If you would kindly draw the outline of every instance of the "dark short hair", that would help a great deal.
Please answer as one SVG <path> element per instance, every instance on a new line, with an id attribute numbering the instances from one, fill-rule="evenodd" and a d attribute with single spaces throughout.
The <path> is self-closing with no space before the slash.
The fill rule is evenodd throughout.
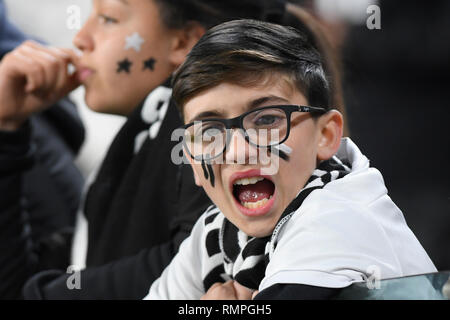
<path id="1" fill-rule="evenodd" d="M 311 106 L 330 108 L 330 91 L 329 84 L 322 65 L 322 59 L 319 53 L 304 33 L 293 28 L 255 20 L 236 20 L 221 24 L 209 30 L 194 47 L 183 64 L 175 74 L 173 78 L 173 98 L 181 113 L 186 102 L 193 97 L 222 83 L 231 83 L 246 86 L 256 85 L 269 76 L 278 75 L 286 75 L 299 91 L 303 93 Z"/>

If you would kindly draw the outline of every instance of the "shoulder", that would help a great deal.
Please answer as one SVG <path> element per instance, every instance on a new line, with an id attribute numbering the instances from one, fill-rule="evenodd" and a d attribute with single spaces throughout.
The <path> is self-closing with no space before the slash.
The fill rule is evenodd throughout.
<path id="1" fill-rule="evenodd" d="M 301 237 L 302 243 L 294 243 L 298 245 L 307 241 L 313 241 L 312 245 L 318 250 L 322 245 L 328 248 L 338 245 L 341 250 L 345 248 L 353 250 L 357 247 L 366 249 L 375 247 L 374 243 L 382 244 L 387 244 L 389 241 L 380 222 L 379 222 L 373 209 L 364 203 L 343 197 L 341 195 L 326 189 L 319 189 L 312 192 L 305 200 L 302 205 L 292 216 L 285 226 L 280 232 L 278 239 L 280 246 L 286 243 L 290 242 L 291 238 L 297 239 Z"/>
<path id="2" fill-rule="evenodd" d="M 271 240 L 270 261 L 266 270 L 266 275 L 261 284 L 260 290 L 276 283 L 295 283 L 326 287 L 345 287 L 356 281 L 361 281 L 365 279 L 373 266 L 382 269 L 386 275 L 395 274 L 399 268 L 396 256 L 383 229 L 372 216 L 369 209 L 360 203 L 346 200 L 332 192 L 323 188 L 312 192 L 297 211 L 292 216 L 280 230 L 277 238 Z"/>
<path id="3" fill-rule="evenodd" d="M 370 213 L 370 208 L 363 203 L 344 197 L 334 191 L 326 189 L 317 189 L 312 192 L 305 200 L 301 206 L 293 214 L 286 226 L 285 230 L 296 229 L 294 230 L 315 227 L 325 227 L 328 225 L 334 229 L 345 228 L 349 226 L 362 228 L 370 226 L 372 229 L 375 220 Z"/>

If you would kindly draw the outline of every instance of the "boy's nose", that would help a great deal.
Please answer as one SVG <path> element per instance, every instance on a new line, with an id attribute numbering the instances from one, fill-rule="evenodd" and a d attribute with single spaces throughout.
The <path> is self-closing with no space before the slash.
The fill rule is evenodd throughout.
<path id="1" fill-rule="evenodd" d="M 258 152 L 256 147 L 252 145 L 248 144 L 244 136 L 244 133 L 242 129 L 229 130 L 229 134 L 231 134 L 230 142 L 227 147 L 225 151 L 225 160 L 227 164 L 256 164 Z"/>
<path id="2" fill-rule="evenodd" d="M 94 42 L 92 36 L 92 31 L 90 27 L 90 21 L 88 20 L 83 26 L 81 30 L 76 34 L 73 40 L 73 44 L 80 50 L 84 52 L 85 51 L 92 51 L 94 48 Z"/>

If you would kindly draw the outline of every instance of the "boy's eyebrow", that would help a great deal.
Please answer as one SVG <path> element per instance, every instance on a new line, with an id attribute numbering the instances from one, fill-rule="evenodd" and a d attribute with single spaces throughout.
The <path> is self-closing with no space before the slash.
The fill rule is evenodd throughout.
<path id="1" fill-rule="evenodd" d="M 190 123 L 201 120 L 201 119 L 214 117 L 219 118 L 223 116 L 223 113 L 222 113 L 217 110 L 211 110 L 203 112 L 202 112 L 197 115 L 188 122 Z"/>
<path id="2" fill-rule="evenodd" d="M 271 95 L 263 97 L 251 101 L 247 104 L 246 109 L 246 111 L 256 108 L 266 103 L 289 103 L 289 101 L 283 98 L 277 96 Z M 205 118 L 209 118 L 213 117 L 218 118 L 222 118 L 224 113 L 222 110 L 222 112 L 216 109 L 217 110 L 210 110 L 202 112 L 197 115 L 191 119 L 188 123 L 190 123 L 201 120 Z"/>
<path id="3" fill-rule="evenodd" d="M 288 103 L 290 102 L 286 99 L 278 96 L 272 95 L 268 95 L 270 96 L 265 96 L 254 100 L 247 104 L 247 110 L 250 110 L 258 107 L 262 105 L 262 104 L 271 103 Z"/>

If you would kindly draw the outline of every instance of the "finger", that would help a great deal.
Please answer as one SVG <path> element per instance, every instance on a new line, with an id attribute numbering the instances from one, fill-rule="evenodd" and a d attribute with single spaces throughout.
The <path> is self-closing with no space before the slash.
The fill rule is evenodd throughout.
<path id="1" fill-rule="evenodd" d="M 202 300 L 236 300 L 236 297 L 232 281 L 228 281 L 225 283 L 216 283 L 210 287 L 210 288 L 207 292 L 201 299 Z"/>
<path id="2" fill-rule="evenodd" d="M 53 56 L 56 58 L 60 58 L 68 60 L 70 60 L 72 57 L 66 50 L 62 48 L 52 47 L 41 44 L 34 41 L 27 41 L 22 45 L 33 49 L 48 53 L 48 54 Z"/>
<path id="3" fill-rule="evenodd" d="M 237 299 L 237 297 L 234 285 L 235 280 L 230 280 L 226 282 L 221 286 L 219 287 L 215 290 L 219 290 L 218 293 L 219 295 L 217 299 L 224 300 L 228 300 L 232 299 L 233 300 Z"/>
<path id="4" fill-rule="evenodd" d="M 61 91 L 65 91 L 69 90 L 70 93 L 74 88 L 78 86 L 76 82 L 74 82 L 75 79 L 70 77 L 75 73 L 69 71 L 69 64 L 71 64 L 72 59 L 70 55 L 63 51 L 58 48 L 50 48 L 49 50 L 57 57 L 59 64 L 58 75 L 57 82 L 55 87 L 55 91 L 59 92 Z"/>
<path id="5" fill-rule="evenodd" d="M 216 288 L 217 288 L 223 285 L 223 283 L 217 282 L 210 286 L 210 287 L 205 294 L 205 295 L 202 296 L 200 300 L 208 300 L 213 299 L 212 297 Z"/>
<path id="6" fill-rule="evenodd" d="M 66 72 L 68 75 L 72 75 L 76 72 L 77 66 L 79 63 L 79 57 L 70 49 L 53 47 L 49 49 L 51 50 L 56 54 L 60 56 L 63 60 L 65 64 Z"/>
<path id="7" fill-rule="evenodd" d="M 252 297 L 253 290 L 246 287 L 240 284 L 236 281 L 234 281 L 233 286 L 237 296 L 238 300 L 250 300 Z"/>
<path id="8" fill-rule="evenodd" d="M 32 70 L 37 70 L 39 67 L 43 72 L 43 80 L 40 84 L 40 89 L 47 91 L 51 91 L 55 86 L 58 78 L 58 74 L 59 64 L 57 59 L 50 54 L 44 51 L 30 47 L 29 45 L 25 45 L 21 47 L 21 53 L 29 58 L 33 60 Z"/>
<path id="9" fill-rule="evenodd" d="M 42 86 L 42 84 L 45 80 L 44 70 L 37 64 L 35 63 L 34 59 L 29 57 L 25 54 L 23 54 L 20 50 L 16 50 L 12 52 L 12 56 L 20 63 L 15 66 L 18 71 L 22 73 L 26 80 L 26 84 L 25 89 L 26 92 L 31 92 Z"/>
<path id="10" fill-rule="evenodd" d="M 75 62 L 79 60 L 80 58 L 80 56 L 75 50 L 67 48 L 53 48 L 55 49 L 67 57 L 72 61 L 70 62 Z"/>
<path id="11" fill-rule="evenodd" d="M 48 59 L 52 61 L 56 68 L 56 84 L 55 82 L 53 90 L 59 91 L 66 87 L 73 87 L 73 85 L 67 85 L 69 74 L 69 64 L 75 65 L 78 58 L 75 53 L 71 49 L 67 49 L 54 47 L 50 47 L 44 46 L 32 41 L 26 42 L 26 46 L 35 50 L 43 57 Z M 55 62 L 53 59 L 56 59 L 56 64 Z"/>
<path id="12" fill-rule="evenodd" d="M 77 69 L 80 63 L 79 64 L 80 59 L 80 55 L 75 52 L 75 50 L 66 48 L 52 48 L 52 50 L 54 50 L 60 54 L 65 57 L 67 63 L 73 65 L 74 69 Z"/>
<path id="13" fill-rule="evenodd" d="M 72 91 L 79 87 L 81 84 L 79 79 L 77 75 L 75 74 L 73 74 L 68 76 L 66 81 L 64 83 L 63 87 L 59 89 L 60 96 L 61 98 L 68 94 Z"/>
<path id="14" fill-rule="evenodd" d="M 26 44 L 30 50 L 34 50 L 40 53 L 41 57 L 49 60 L 49 65 L 44 64 L 48 81 L 49 87 L 45 88 L 48 90 L 48 98 L 53 100 L 61 98 L 75 89 L 80 85 L 78 77 L 73 73 L 69 73 L 68 67 L 69 63 L 75 64 L 78 57 L 74 51 L 70 49 L 51 47 L 46 47 L 35 43 L 31 42 Z"/>
<path id="15" fill-rule="evenodd" d="M 224 284 L 220 282 L 217 282 L 213 284 L 208 290 L 209 292 L 209 290 L 213 290 L 215 288 L 219 286 L 221 286 Z"/>

